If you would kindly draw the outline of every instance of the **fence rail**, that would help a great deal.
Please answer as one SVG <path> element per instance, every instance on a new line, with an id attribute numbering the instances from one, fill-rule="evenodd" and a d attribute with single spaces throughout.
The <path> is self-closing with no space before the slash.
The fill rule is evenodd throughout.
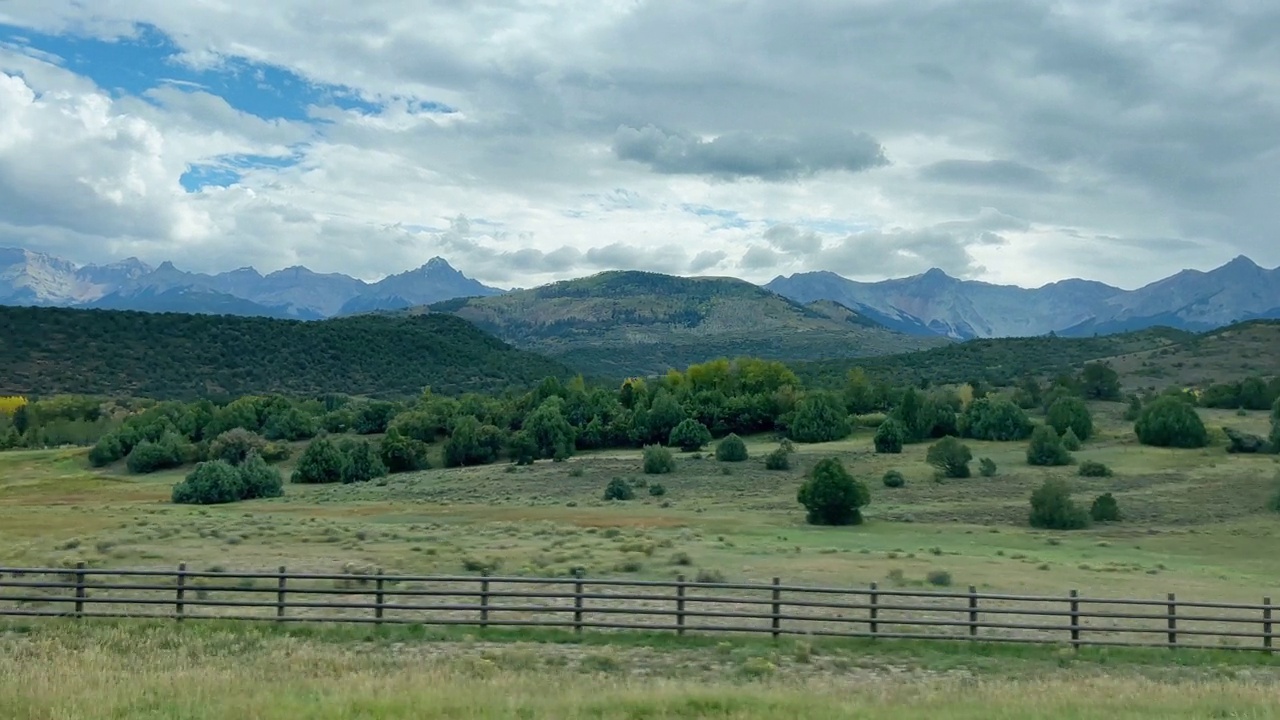
<path id="1" fill-rule="evenodd" d="M 1102 646 L 1233 649 L 1272 652 L 1275 638 L 1271 597 L 1256 604 L 1178 600 L 1173 593 L 1162 599 L 1084 597 L 1075 590 L 1061 596 L 1011 594 L 900 589 L 816 587 L 781 583 L 721 583 L 612 579 L 389 575 L 382 572 L 356 573 L 244 572 L 150 569 L 97 569 L 79 565 L 73 568 L 0 568 L 0 617 L 143 618 L 176 620 L 223 619 L 284 622 L 444 625 L 611 630 L 767 634 L 775 638 L 798 635 L 864 638 L 954 640 Z"/>

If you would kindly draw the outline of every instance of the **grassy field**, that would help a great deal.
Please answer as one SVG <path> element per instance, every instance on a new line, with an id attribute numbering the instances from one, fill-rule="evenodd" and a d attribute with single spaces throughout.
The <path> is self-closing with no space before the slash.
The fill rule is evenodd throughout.
<path id="1" fill-rule="evenodd" d="M 0 626 L 0 716 L 35 720 L 107 718 L 154 720 L 408 718 L 605 720 L 681 718 L 770 719 L 783 717 L 953 720 L 1117 718 L 1280 718 L 1280 667 L 1252 656 L 1186 652 L 1173 662 L 1164 654 L 1088 652 L 1076 657 L 1054 651 L 914 644 L 884 645 L 871 654 L 866 645 L 830 643 L 675 643 L 658 638 L 608 644 L 569 644 L 508 637 L 499 642 L 471 636 L 429 638 L 337 630 L 289 633 L 256 627 L 44 623 L 35 627 Z"/>
<path id="2" fill-rule="evenodd" d="M 868 430 L 840 443 L 799 447 L 792 471 L 768 472 L 759 460 L 773 444 L 761 438 L 750 443 L 753 459 L 739 464 L 681 455 L 674 475 L 641 475 L 638 451 L 610 451 L 526 467 L 499 465 L 392 476 L 376 483 L 342 486 L 287 486 L 285 498 L 203 508 L 170 505 L 166 500 L 179 472 L 131 478 L 118 469 L 89 470 L 80 450 L 0 453 L 0 563 L 65 567 L 82 560 L 95 567 L 171 567 L 186 561 L 195 569 L 335 571 L 353 567 L 415 573 L 474 573 L 486 569 L 505 574 L 670 577 L 706 573 L 732 580 L 766 581 L 776 576 L 792 583 L 921 585 L 930 571 L 946 571 L 957 586 L 974 585 L 983 590 L 1062 593 L 1071 588 L 1094 594 L 1155 597 L 1174 591 L 1187 598 L 1258 600 L 1264 594 L 1280 595 L 1273 567 L 1278 518 L 1263 509 L 1280 469 L 1276 456 L 1229 456 L 1220 445 L 1203 450 L 1165 450 L 1138 446 L 1120 416 L 1122 405 L 1100 404 L 1093 409 L 1103 432 L 1076 456 L 1104 461 L 1116 471 L 1112 478 L 1077 478 L 1074 467 L 1047 469 L 1026 466 L 1023 443 L 971 443 L 975 457 L 992 457 L 1000 467 L 997 477 L 935 482 L 922 444 L 898 456 L 875 455 Z M 837 456 L 873 490 L 865 525 L 851 528 L 806 527 L 794 494 L 810 466 L 827 456 Z M 1069 476 L 1081 503 L 1106 490 L 1116 494 L 1126 521 L 1073 532 L 1035 532 L 1026 526 L 1029 494 L 1045 477 Z M 1203 411 L 1210 427 L 1229 425 L 1265 434 L 1266 415 Z M 629 477 L 637 487 L 635 501 L 605 502 L 601 494 L 612 477 Z M 907 487 L 889 490 L 878 479 L 890 467 L 906 474 Z M 665 495 L 649 494 L 653 483 L 662 484 Z"/>

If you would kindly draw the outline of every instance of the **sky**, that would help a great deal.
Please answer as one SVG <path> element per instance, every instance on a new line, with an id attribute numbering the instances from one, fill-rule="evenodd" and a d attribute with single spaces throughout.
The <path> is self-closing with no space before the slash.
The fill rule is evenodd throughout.
<path id="1" fill-rule="evenodd" d="M 495 285 L 524 287 L 613 268 L 736 276 L 757 282 L 798 272 L 828 270 L 860 281 L 906 276 L 937 266 L 953 276 L 1029 286 L 1080 276 L 1131 288 L 1187 268 L 1210 269 L 1244 253 L 1268 268 L 1280 264 L 1280 4 L 1270 0 L 842 0 L 360 0 L 240 2 L 205 0 L 0 0 L 0 246 L 26 247 L 87 264 L 131 257 L 210 273 L 251 265 L 264 272 L 297 265 L 374 280 L 442 256 L 466 274 Z"/>

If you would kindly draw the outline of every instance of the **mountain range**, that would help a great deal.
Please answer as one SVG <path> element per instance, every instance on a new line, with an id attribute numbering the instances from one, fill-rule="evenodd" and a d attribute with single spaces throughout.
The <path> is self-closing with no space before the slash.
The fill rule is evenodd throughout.
<path id="1" fill-rule="evenodd" d="M 370 283 L 341 274 L 320 274 L 299 265 L 263 275 L 251 266 L 213 275 L 182 271 L 167 261 L 154 268 L 134 258 L 111 264 L 80 266 L 47 254 L 20 249 L 0 248 L 0 305 L 51 306 L 168 312 L 205 313 L 312 320 L 372 311 L 401 309 L 464 296 L 488 296 L 504 292 L 468 278 L 437 256 L 418 268 Z"/>
<path id="2" fill-rule="evenodd" d="M 362 313 L 435 305 L 460 298 L 493 298 L 494 302 L 469 301 L 450 311 L 479 323 L 512 343 L 535 344 L 551 342 L 546 325 L 560 329 L 592 326 L 592 333 L 620 333 L 610 323 L 631 327 L 631 340 L 641 343 L 653 329 L 641 330 L 625 313 L 644 313 L 641 306 L 662 283 L 651 273 L 608 273 L 511 293 L 470 279 L 437 256 L 421 267 L 371 283 L 341 274 L 321 274 L 298 266 L 263 275 L 250 266 L 213 275 L 182 271 L 168 261 L 154 268 L 134 258 L 106 265 L 79 265 L 44 253 L 0 247 L 0 304 L 225 314 L 313 320 Z M 809 321 L 848 327 L 877 325 L 908 336 L 947 338 L 953 340 L 1046 335 L 1090 336 L 1163 326 L 1198 332 L 1250 319 L 1280 318 L 1280 269 L 1266 270 L 1243 255 L 1211 271 L 1187 270 L 1131 291 L 1094 281 L 1071 278 L 1034 289 L 957 279 L 936 268 L 912 277 L 861 283 L 824 270 L 778 277 L 763 286 L 766 292 L 744 295 L 745 281 L 706 277 L 710 284 L 675 283 L 663 291 L 692 293 L 703 300 L 672 307 L 668 325 L 679 326 L 679 312 L 701 312 L 711 328 L 726 328 L 729 316 L 705 294 L 713 290 L 740 302 L 765 303 L 749 311 L 758 317 L 783 317 L 767 296 L 775 293 L 795 303 Z M 621 300 L 618 317 L 602 313 L 602 303 Z"/>

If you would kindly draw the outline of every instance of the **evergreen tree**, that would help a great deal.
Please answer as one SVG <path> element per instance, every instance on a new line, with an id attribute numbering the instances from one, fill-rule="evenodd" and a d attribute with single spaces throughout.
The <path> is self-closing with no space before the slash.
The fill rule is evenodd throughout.
<path id="1" fill-rule="evenodd" d="M 679 447 L 682 451 L 689 452 L 699 450 L 712 441 L 712 435 L 704 424 L 692 418 L 687 418 L 675 427 L 670 434 L 668 445 Z"/>
<path id="2" fill-rule="evenodd" d="M 341 478 L 343 483 L 348 483 L 366 482 L 388 474 L 388 468 L 383 462 L 371 443 L 358 440 L 349 440 L 342 449 L 343 459 Z"/>
<path id="3" fill-rule="evenodd" d="M 1046 425 L 1037 427 L 1033 433 L 1026 453 L 1027 463 L 1034 466 L 1061 466 L 1071 464 L 1071 455 L 1064 446 L 1061 438 L 1053 428 Z"/>
<path id="4" fill-rule="evenodd" d="M 797 501 L 807 509 L 807 523 L 821 525 L 856 525 L 862 522 L 861 508 L 870 503 L 870 494 L 866 485 L 852 477 L 837 458 L 829 458 L 818 461 L 805 483 L 798 490 Z"/>
<path id="5" fill-rule="evenodd" d="M 325 435 L 311 441 L 303 452 L 291 476 L 291 482 L 311 484 L 337 483 L 343 480 L 344 457 L 342 451 Z"/>
<path id="6" fill-rule="evenodd" d="M 884 454 L 899 454 L 903 450 L 905 435 L 905 429 L 901 422 L 895 418 L 889 417 L 877 429 L 873 440 L 876 452 Z"/>
<path id="7" fill-rule="evenodd" d="M 1206 446 L 1209 441 L 1207 430 L 1195 408 L 1183 399 L 1171 396 L 1161 396 L 1144 407 L 1135 424 L 1135 431 L 1140 443 L 1151 446 L 1183 448 L 1198 448 Z"/>
<path id="8" fill-rule="evenodd" d="M 842 439 L 848 436 L 852 430 L 847 413 L 842 403 L 826 393 L 809 393 L 801 399 L 788 428 L 788 437 L 797 442 L 812 443 L 827 442 Z"/>
<path id="9" fill-rule="evenodd" d="M 1087 441 L 1093 434 L 1093 421 L 1087 405 L 1083 400 L 1077 397 L 1062 397 L 1055 401 L 1046 414 L 1046 424 L 1054 428 L 1061 435 L 1065 435 L 1070 429 L 1079 441 Z"/>

